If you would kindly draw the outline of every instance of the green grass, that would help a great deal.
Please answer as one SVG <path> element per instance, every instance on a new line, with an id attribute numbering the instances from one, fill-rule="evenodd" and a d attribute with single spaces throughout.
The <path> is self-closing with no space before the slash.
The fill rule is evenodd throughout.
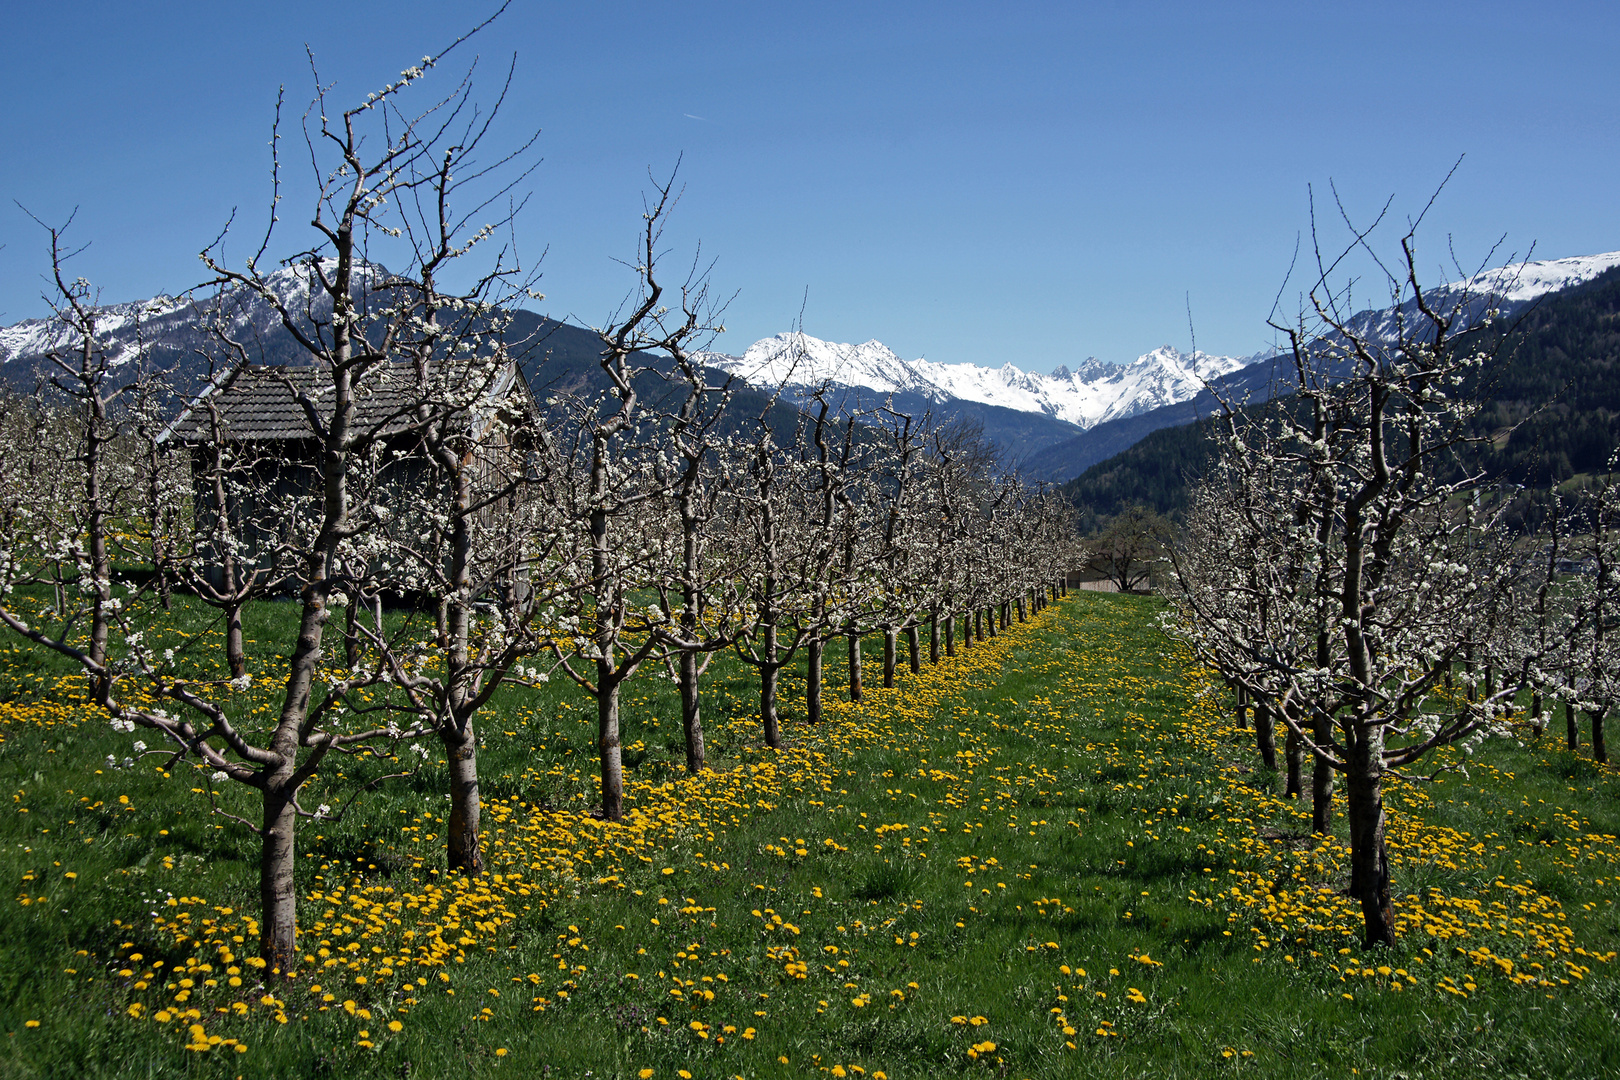
<path id="1" fill-rule="evenodd" d="M 1202 1076 L 1217 1072 L 1313 1076 L 1602 1075 L 1620 1055 L 1613 1019 L 1620 998 L 1609 954 L 1620 933 L 1611 899 L 1620 859 L 1614 776 L 1554 745 L 1492 744 L 1438 784 L 1401 785 L 1390 792 L 1400 944 L 1389 957 L 1361 950 L 1357 915 L 1343 896 L 1343 837 L 1318 846 L 1228 717 L 1156 627 L 1153 600 L 1082 593 L 1021 628 L 806 731 L 789 683 L 786 751 L 758 746 L 750 671 L 718 662 L 704 697 L 714 775 L 684 781 L 677 704 L 667 679 L 636 678 L 625 695 L 631 825 L 606 827 L 582 817 L 594 797 L 591 702 L 562 684 L 505 694 L 482 724 L 487 849 L 500 880 L 460 890 L 442 872 L 443 772 L 437 764 L 366 796 L 340 825 L 303 826 L 300 865 L 302 948 L 332 947 L 266 1007 L 248 969 L 242 988 L 200 985 L 228 967 L 220 956 L 255 905 L 254 839 L 205 814 L 190 772 L 107 768 L 133 739 L 72 708 L 61 668 L 19 649 L 3 655 L 0 769 L 17 798 L 0 819 L 0 872 L 15 883 L 0 934 L 0 1076 L 628 1076 L 856 1076 Z M 211 963 L 190 997 L 210 1034 L 245 1042 L 246 1053 L 185 1051 L 184 1020 L 150 1018 L 174 998 L 162 973 L 187 960 Z M 249 638 L 285 638 L 286 605 L 255 609 Z M 432 960 L 400 935 L 432 926 L 447 944 Z M 206 612 L 181 618 L 210 657 Z M 371 765 L 304 799 L 329 803 Z M 244 711 L 270 704 L 274 686 L 243 694 Z M 465 898 L 454 918 L 442 898 Z"/>

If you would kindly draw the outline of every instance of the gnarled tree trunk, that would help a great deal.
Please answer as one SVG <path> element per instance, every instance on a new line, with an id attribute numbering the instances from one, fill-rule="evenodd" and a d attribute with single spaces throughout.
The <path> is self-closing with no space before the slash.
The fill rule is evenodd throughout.
<path id="1" fill-rule="evenodd" d="M 1303 767 L 1304 749 L 1303 738 L 1290 727 L 1285 735 L 1285 756 L 1286 768 L 1285 797 L 1297 799 L 1303 794 Z"/>
<path id="2" fill-rule="evenodd" d="M 265 960 L 272 976 L 284 976 L 294 971 L 298 957 L 296 935 L 295 843 L 297 814 L 293 801 L 297 790 L 292 785 L 293 769 L 290 759 L 284 767 L 266 778 L 268 785 L 263 793 L 260 863 L 261 920 L 260 933 L 260 957 Z"/>
<path id="3" fill-rule="evenodd" d="M 848 624 L 846 635 L 848 646 L 849 699 L 853 704 L 862 700 L 862 664 L 861 639 L 853 621 Z"/>
<path id="4" fill-rule="evenodd" d="M 1331 831 L 1333 819 L 1333 806 L 1334 770 L 1329 763 L 1313 754 L 1312 791 L 1312 825 L 1313 833 L 1324 835 Z M 1332 734 L 1332 720 L 1324 714 L 1313 717 L 1312 739 L 1319 746 L 1328 747 Z"/>
<path id="5" fill-rule="evenodd" d="M 1380 732 L 1376 729 L 1352 737 L 1347 748 L 1347 811 L 1352 841 L 1351 893 L 1361 905 L 1365 929 L 1364 944 L 1368 947 L 1394 945 L 1394 920 L 1389 869 L 1385 839 L 1385 817 L 1381 794 L 1382 772 L 1382 741 Z"/>
<path id="6" fill-rule="evenodd" d="M 1274 721 L 1268 706 L 1256 700 L 1253 710 L 1257 749 L 1266 768 L 1275 772 L 1277 766 Z"/>

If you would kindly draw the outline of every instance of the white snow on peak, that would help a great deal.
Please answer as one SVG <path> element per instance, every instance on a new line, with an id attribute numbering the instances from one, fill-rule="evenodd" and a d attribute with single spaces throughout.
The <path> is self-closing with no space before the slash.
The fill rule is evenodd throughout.
<path id="1" fill-rule="evenodd" d="M 96 337 L 107 349 L 109 362 L 115 366 L 133 358 L 138 353 L 137 342 L 133 340 L 140 326 L 151 324 L 172 315 L 188 306 L 188 301 L 161 295 L 150 300 L 101 306 L 88 309 L 93 318 Z M 70 323 L 59 317 L 26 320 L 8 327 L 0 327 L 0 364 L 24 356 L 38 357 L 53 353 L 72 352 L 80 342 L 80 336 Z"/>
<path id="2" fill-rule="evenodd" d="M 1167 344 L 1120 366 L 1089 357 L 1073 365 L 1059 362 L 1048 374 L 1024 370 L 1010 363 L 994 368 L 967 363 L 951 364 L 903 359 L 876 339 L 857 345 L 828 342 L 796 331 L 758 340 L 740 357 L 708 353 L 705 362 L 737 375 L 760 389 L 781 389 L 794 398 L 825 384 L 869 390 L 879 394 L 915 392 L 937 403 L 952 398 L 1049 415 L 1083 429 L 1193 398 L 1211 381 L 1274 355 L 1271 350 L 1244 357 L 1215 356 L 1198 351 L 1185 353 Z M 1620 251 L 1572 258 L 1511 264 L 1433 289 L 1433 294 L 1495 298 L 1502 305 L 1516 305 L 1589 281 L 1620 263 Z M 1362 331 L 1376 335 L 1383 323 L 1399 323 L 1396 309 L 1359 313 Z"/>
<path id="3" fill-rule="evenodd" d="M 1046 414 L 1082 428 L 1192 398 L 1202 389 L 1205 381 L 1244 367 L 1252 358 L 1215 357 L 1202 352 L 1184 353 L 1166 344 L 1125 365 L 1104 364 L 1090 358 L 1075 371 L 1062 364 L 1050 375 L 1021 370 L 1009 363 L 994 369 L 968 364 L 936 364 L 921 359 L 913 365 L 923 376 L 956 398 Z"/>
<path id="4" fill-rule="evenodd" d="M 1026 371 L 1010 363 L 994 368 L 970 364 L 944 364 L 921 359 L 906 361 L 875 339 L 858 345 L 827 342 L 800 332 L 779 334 L 753 343 L 741 357 L 707 354 L 705 362 L 737 375 L 762 390 L 780 388 L 798 395 L 825 384 L 865 389 L 881 394 L 914 392 L 934 401 L 957 399 L 1045 414 L 1083 428 L 1190 398 L 1203 389 L 1204 381 L 1234 371 L 1255 359 L 1211 356 L 1201 352 L 1183 353 L 1167 344 L 1122 367 L 1088 358 L 1073 371 L 1061 364 L 1050 374 Z"/>
<path id="5" fill-rule="evenodd" d="M 738 375 L 756 387 L 773 389 L 778 387 L 813 388 L 826 384 L 867 388 L 883 393 L 914 391 L 936 400 L 942 396 L 939 388 L 918 377 L 910 365 L 876 339 L 860 344 L 831 343 L 800 332 L 782 333 L 753 343 L 740 358 L 709 354 L 708 363 Z"/>
<path id="6" fill-rule="evenodd" d="M 147 300 L 90 307 L 96 341 L 114 367 L 141 356 L 142 338 L 196 317 L 196 312 L 208 308 L 215 302 L 212 298 L 162 295 Z M 81 335 L 64 317 L 54 316 L 0 327 L 0 365 L 21 359 L 37 361 L 53 353 L 73 352 L 81 344 Z M 300 263 L 275 270 L 264 278 L 264 287 L 294 313 L 330 311 L 330 300 L 312 282 L 309 265 Z M 279 316 L 259 298 L 252 287 L 235 287 L 217 299 L 234 333 L 250 325 L 260 333 L 268 331 L 279 324 Z M 385 269 L 372 263 L 356 267 L 357 289 L 369 288 L 388 275 Z M 336 260 L 324 259 L 321 268 L 330 274 Z"/>
<path id="7" fill-rule="evenodd" d="M 1490 294 L 1505 302 L 1520 303 L 1535 299 L 1546 294 L 1585 283 L 1620 264 L 1620 251 L 1552 260 L 1516 263 L 1484 272 L 1448 285 L 1447 289 L 1465 289 L 1471 292 Z"/>

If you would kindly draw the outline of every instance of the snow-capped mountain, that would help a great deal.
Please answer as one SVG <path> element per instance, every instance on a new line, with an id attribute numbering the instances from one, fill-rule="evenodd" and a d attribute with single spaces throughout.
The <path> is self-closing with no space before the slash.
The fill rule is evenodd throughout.
<path id="1" fill-rule="evenodd" d="M 93 307 L 96 338 L 114 368 L 145 352 L 150 360 L 164 367 L 176 362 L 195 363 L 194 351 L 211 343 L 204 329 L 207 321 L 222 316 L 233 340 L 268 343 L 282 333 L 280 318 L 271 305 L 251 288 L 239 287 L 212 298 L 159 296 L 146 300 Z M 79 333 L 58 317 L 28 320 L 0 329 L 0 371 L 15 383 L 38 371 L 51 353 L 73 353 L 80 345 Z M 331 300 L 317 290 L 313 295 L 309 267 L 297 265 L 275 271 L 266 278 L 266 287 L 291 311 L 319 318 L 330 316 Z M 381 266 L 370 265 L 358 272 L 357 293 L 388 274 Z M 261 358 L 268 362 L 281 361 L 272 345 Z"/>
<path id="2" fill-rule="evenodd" d="M 1083 429 L 1193 399 L 1207 384 L 1276 355 L 1270 351 L 1237 357 L 1182 352 L 1166 344 L 1123 365 L 1109 363 L 1091 357 L 1071 368 L 1061 363 L 1049 374 L 1024 370 L 1009 363 L 998 367 L 903 359 L 876 339 L 858 344 L 830 343 L 801 332 L 779 334 L 753 343 L 740 357 L 708 353 L 705 361 L 763 390 L 781 389 L 788 397 L 800 400 L 822 384 L 871 391 L 878 395 L 917 393 L 934 402 L 967 401 L 1045 415 Z M 1620 264 L 1620 251 L 1596 255 L 1512 264 L 1429 290 L 1428 300 L 1442 307 L 1463 304 L 1466 320 L 1493 306 L 1507 314 L 1546 294 L 1579 285 Z M 1355 330 L 1374 339 L 1393 336 L 1404 311 L 1400 307 L 1361 312 L 1350 321 Z"/>
<path id="3" fill-rule="evenodd" d="M 881 343 L 839 344 L 796 333 L 762 339 L 739 356 L 709 354 L 705 360 L 768 393 L 781 389 L 788 400 L 801 402 L 817 387 L 827 383 L 871 398 L 895 395 L 897 407 L 976 421 L 1009 458 L 1054 479 L 1069 479 L 1086 466 L 1125 449 L 1154 429 L 1192 422 L 1215 406 L 1204 390 L 1204 380 L 1222 380 L 1235 398 L 1258 401 L 1280 388 L 1269 353 L 1234 357 L 1182 352 L 1168 344 L 1124 364 L 1052 356 L 1049 374 L 1007 364 L 997 367 L 903 359 Z M 171 370 L 176 392 L 189 393 L 208 375 L 206 355 L 220 351 L 206 324 L 213 306 L 167 296 L 97 308 L 98 336 L 113 362 L 128 361 L 140 346 L 154 366 Z M 1465 321 L 1492 307 L 1510 316 L 1543 295 L 1584 283 L 1620 265 L 1620 251 L 1597 255 L 1510 265 L 1432 289 L 1427 297 L 1438 306 L 1463 305 Z M 508 338 L 536 386 L 588 388 L 598 376 L 595 333 L 519 310 Z M 233 337 L 247 346 L 255 363 L 298 364 L 310 362 L 269 304 L 250 290 L 240 289 L 218 300 Z M 75 336 L 57 319 L 35 319 L 0 329 L 0 382 L 25 389 L 49 372 L 47 357 L 53 351 L 71 352 Z M 289 267 L 275 272 L 268 284 L 290 309 L 324 319 L 331 307 L 317 289 L 312 296 L 307 268 Z M 1374 341 L 1388 341 L 1411 311 L 1410 307 L 1366 310 L 1349 320 L 1355 331 Z M 371 266 L 361 289 L 371 288 L 387 271 Z"/>
<path id="4" fill-rule="evenodd" d="M 149 336 L 141 330 L 166 321 L 187 306 L 186 302 L 164 295 L 149 300 L 95 307 L 97 335 L 105 342 L 111 364 L 116 365 L 135 357 L 138 339 Z M 79 336 L 62 320 L 52 318 L 28 320 L 0 329 L 0 365 L 19 359 L 43 357 L 54 352 L 72 352 L 79 343 Z"/>
<path id="5" fill-rule="evenodd" d="M 795 331 L 756 341 L 741 357 L 708 354 L 705 361 L 761 389 L 783 388 L 791 397 L 799 397 L 821 385 L 861 388 L 880 394 L 917 393 L 938 404 L 954 399 L 1043 414 L 1082 428 L 1186 399 L 1202 389 L 1203 382 L 1243 367 L 1254 359 L 1181 352 L 1167 344 L 1126 365 L 1113 365 L 1090 357 L 1073 370 L 1062 364 L 1051 373 L 1027 372 L 1009 363 L 998 368 L 932 362 L 925 359 L 906 361 L 876 340 L 854 345 L 826 341 Z"/>
<path id="6" fill-rule="evenodd" d="M 1185 354 L 1167 343 L 1125 365 L 1109 364 L 1090 356 L 1073 371 L 1061 364 L 1049 374 L 1023 371 L 1010 364 L 995 369 L 918 361 L 918 366 L 953 397 L 1027 411 L 1039 411 L 1082 428 L 1186 399 L 1199 391 L 1206 380 L 1216 378 L 1247 365 L 1252 358 L 1213 356 L 1200 351 Z"/>
<path id="7" fill-rule="evenodd" d="M 1620 264 L 1620 251 L 1600 254 L 1542 261 L 1517 263 L 1487 271 L 1444 287 L 1450 293 L 1466 291 L 1478 294 L 1489 294 L 1508 304 L 1525 303 L 1546 294 L 1583 284 Z"/>

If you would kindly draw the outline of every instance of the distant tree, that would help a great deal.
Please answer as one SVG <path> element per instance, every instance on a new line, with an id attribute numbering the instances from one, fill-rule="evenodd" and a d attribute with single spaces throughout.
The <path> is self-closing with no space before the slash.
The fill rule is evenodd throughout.
<path id="1" fill-rule="evenodd" d="M 675 299 L 667 297 L 658 266 L 664 226 L 679 196 L 672 179 L 654 185 L 632 262 L 637 284 L 625 303 L 599 330 L 599 366 L 608 386 L 599 396 L 559 397 L 567 443 L 546 488 L 563 538 L 548 569 L 564 584 L 559 600 L 567 632 L 552 636 L 552 649 L 564 673 L 597 702 L 602 814 L 614 822 L 622 818 L 624 790 L 619 703 L 622 684 L 663 646 L 664 609 L 657 603 L 638 603 L 638 591 L 656 589 L 657 568 L 667 562 L 666 545 L 676 542 L 674 529 L 645 527 L 634 515 L 667 513 L 672 465 L 665 442 L 669 428 L 644 408 L 640 379 L 650 371 L 654 354 L 669 358 L 699 349 L 719 328 L 705 278 L 695 267 L 684 280 Z"/>
<path id="2" fill-rule="evenodd" d="M 1589 721 L 1594 760 L 1602 765 L 1608 762 L 1604 719 L 1620 702 L 1620 484 L 1612 472 L 1570 499 L 1570 512 L 1560 562 L 1565 569 L 1557 586 L 1561 614 L 1546 670 L 1536 672 L 1541 677 L 1553 676 L 1569 712 L 1571 749 L 1578 736 L 1572 722 L 1577 712 Z M 1610 458 L 1611 470 L 1618 463 Z"/>
<path id="3" fill-rule="evenodd" d="M 1150 589 L 1155 571 L 1164 565 L 1165 555 L 1173 533 L 1170 524 L 1156 511 L 1137 502 L 1108 520 L 1102 529 L 1086 541 L 1091 556 L 1089 564 L 1092 569 L 1105 575 L 1120 592 L 1144 592 Z"/>
<path id="4" fill-rule="evenodd" d="M 797 450 L 805 464 L 801 471 L 805 512 L 813 535 L 814 559 L 820 570 L 812 578 L 808 634 L 804 643 L 806 651 L 806 721 L 814 725 L 823 719 L 824 663 L 826 643 L 838 621 L 838 612 L 850 596 L 849 581 L 844 575 L 846 536 L 856 526 L 851 521 L 855 503 L 847 497 L 849 488 L 858 482 L 860 463 L 858 455 L 857 414 L 853 409 L 840 418 L 835 414 L 829 389 L 823 386 L 807 404 L 797 440 Z M 852 664 L 858 664 L 858 650 L 852 657 Z"/>
<path id="5" fill-rule="evenodd" d="M 664 617 L 656 629 L 680 692 L 687 771 L 695 775 L 705 768 L 706 754 L 698 683 L 715 655 L 735 642 L 740 626 L 738 584 L 743 572 L 738 556 L 747 550 L 746 544 L 714 544 L 727 485 L 718 473 L 723 442 L 720 433 L 731 398 L 731 379 L 718 386 L 709 385 L 711 374 L 690 351 L 678 346 L 671 353 L 682 390 L 678 404 L 668 416 L 667 448 L 673 467 L 668 493 L 678 527 L 678 553 L 672 552 L 664 570 L 654 579 Z"/>

